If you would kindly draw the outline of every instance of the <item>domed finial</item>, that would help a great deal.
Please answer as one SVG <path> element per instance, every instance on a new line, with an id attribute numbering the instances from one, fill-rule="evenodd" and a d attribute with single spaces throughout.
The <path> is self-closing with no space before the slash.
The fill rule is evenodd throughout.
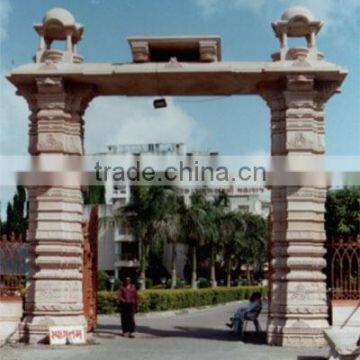
<path id="1" fill-rule="evenodd" d="M 303 58 L 306 51 L 306 58 L 311 59 L 318 59 L 320 56 L 317 51 L 315 45 L 315 37 L 320 30 L 323 24 L 322 22 L 316 19 L 310 10 L 302 6 L 294 6 L 287 9 L 282 15 L 280 20 L 272 23 L 273 28 L 276 36 L 279 38 L 281 46 L 281 50 L 279 54 L 274 54 L 273 58 L 276 60 L 295 60 L 291 58 L 294 52 L 288 52 L 288 38 L 305 37 L 307 42 L 307 48 L 304 48 L 295 53 Z M 290 59 L 286 57 L 290 54 Z"/>
<path id="2" fill-rule="evenodd" d="M 298 22 L 304 21 L 302 22 L 310 22 L 315 20 L 313 15 L 310 10 L 302 6 L 294 6 L 289 8 L 282 14 L 281 19 L 281 20 L 285 21 Z"/>
<path id="3" fill-rule="evenodd" d="M 43 19 L 43 24 L 45 25 L 51 22 L 58 22 L 63 26 L 72 26 L 76 24 L 75 19 L 73 15 L 67 10 L 62 8 L 53 8 L 48 11 L 45 15 Z"/>
<path id="4" fill-rule="evenodd" d="M 42 23 L 33 25 L 39 35 L 40 39 L 39 49 L 36 55 L 36 62 L 81 62 L 82 60 L 81 56 L 76 55 L 76 45 L 81 39 L 84 30 L 82 25 L 76 22 L 75 18 L 68 10 L 61 8 L 53 8 L 46 13 L 43 19 Z M 65 51 L 50 48 L 53 41 L 66 41 L 66 46 Z"/>

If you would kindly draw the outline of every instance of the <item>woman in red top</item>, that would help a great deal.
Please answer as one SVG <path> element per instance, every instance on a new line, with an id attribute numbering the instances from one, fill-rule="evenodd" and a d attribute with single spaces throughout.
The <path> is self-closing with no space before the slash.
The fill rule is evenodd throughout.
<path id="1" fill-rule="evenodd" d="M 127 336 L 130 338 L 134 338 L 135 326 L 135 314 L 138 310 L 138 298 L 137 291 L 135 287 L 131 282 L 131 278 L 127 277 L 124 282 L 122 286 L 119 287 L 117 294 L 118 298 L 121 303 L 120 311 L 121 317 L 121 321 L 123 336 Z"/>

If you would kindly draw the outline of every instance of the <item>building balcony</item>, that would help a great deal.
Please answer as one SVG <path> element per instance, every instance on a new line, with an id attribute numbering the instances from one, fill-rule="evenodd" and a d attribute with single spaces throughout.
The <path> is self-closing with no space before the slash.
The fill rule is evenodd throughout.
<path id="1" fill-rule="evenodd" d="M 131 260 L 120 260 L 116 261 L 114 265 L 115 265 L 116 268 L 124 268 L 122 267 L 136 268 L 140 267 L 140 261 L 138 259 L 135 259 Z"/>
<path id="2" fill-rule="evenodd" d="M 120 254 L 122 255 L 118 255 L 118 259 L 115 263 L 115 267 L 139 267 L 140 265 L 140 261 L 138 260 L 138 256 L 139 257 L 137 252 L 124 252 Z"/>
<path id="3" fill-rule="evenodd" d="M 132 234 L 122 234 L 116 233 L 114 239 L 115 242 L 136 242 L 136 240 Z"/>

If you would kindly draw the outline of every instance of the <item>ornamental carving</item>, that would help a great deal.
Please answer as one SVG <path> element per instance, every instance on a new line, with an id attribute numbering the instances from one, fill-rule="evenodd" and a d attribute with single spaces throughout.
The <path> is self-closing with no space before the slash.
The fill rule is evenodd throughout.
<path id="1" fill-rule="evenodd" d="M 36 79 L 36 80 L 39 93 L 43 93 L 47 94 L 52 93 L 56 93 L 63 92 L 64 88 L 63 84 L 63 80 L 59 77 L 40 77 Z"/>
<path id="2" fill-rule="evenodd" d="M 335 81 L 317 81 L 315 84 L 315 89 L 317 92 L 316 100 L 319 104 L 319 106 L 323 106 L 326 101 L 333 95 L 336 93 L 340 92 L 339 83 Z"/>
<path id="3" fill-rule="evenodd" d="M 304 321 L 300 320 L 297 320 L 293 325 L 294 328 L 310 328 L 310 325 Z"/>
<path id="4" fill-rule="evenodd" d="M 294 292 L 291 293 L 290 298 L 292 300 L 298 300 L 302 301 L 306 299 L 306 290 L 304 285 L 297 285 L 294 291 Z"/>
<path id="5" fill-rule="evenodd" d="M 132 42 L 132 51 L 133 61 L 139 63 L 144 62 L 148 62 L 150 59 L 150 55 L 148 43 L 144 41 L 136 41 Z"/>
<path id="6" fill-rule="evenodd" d="M 40 152 L 61 152 L 64 150 L 64 146 L 63 142 L 58 139 L 55 138 L 55 135 L 51 134 L 40 134 L 37 146 L 37 150 Z M 58 134 L 57 137 L 59 136 Z"/>
<path id="7" fill-rule="evenodd" d="M 201 61 L 206 62 L 212 62 L 217 61 L 218 57 L 218 51 L 217 42 L 213 40 L 201 40 L 199 43 L 200 59 Z"/>
<path id="8" fill-rule="evenodd" d="M 307 149 L 313 146 L 313 142 L 306 137 L 302 132 L 299 132 L 287 142 L 288 149 Z"/>
<path id="9" fill-rule="evenodd" d="M 294 191 L 293 189 L 289 189 L 288 194 L 289 197 L 300 198 L 320 198 L 325 200 L 326 195 L 326 191 L 325 189 L 305 188 L 300 188 L 302 187 L 298 188 Z"/>
<path id="10" fill-rule="evenodd" d="M 54 311 L 59 312 L 57 311 L 66 312 L 72 312 L 74 311 L 79 312 L 83 310 L 83 305 L 81 301 L 80 303 L 76 304 L 34 304 L 33 309 L 36 311 L 49 312 Z"/>
<path id="11" fill-rule="evenodd" d="M 287 88 L 288 90 L 292 90 L 299 91 L 299 90 L 304 91 L 308 91 L 313 89 L 314 85 L 314 75 L 296 74 L 294 75 L 288 75 L 287 78 Z"/>

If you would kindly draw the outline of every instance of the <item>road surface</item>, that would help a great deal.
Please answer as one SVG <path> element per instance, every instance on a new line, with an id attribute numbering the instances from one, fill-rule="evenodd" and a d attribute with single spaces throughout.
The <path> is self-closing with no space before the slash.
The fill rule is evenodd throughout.
<path id="1" fill-rule="evenodd" d="M 100 316 L 97 333 L 93 336 L 93 345 L 51 347 L 44 345 L 33 346 L 19 345 L 8 345 L 0 350 L 0 360 L 7 360 L 101 360 L 219 360 L 319 360 L 326 359 L 327 349 L 285 348 L 267 346 L 265 342 L 265 333 L 255 334 L 253 324 L 249 324 L 245 340 L 241 341 L 226 328 L 225 323 L 239 305 L 233 303 L 209 309 L 200 310 L 187 314 L 163 317 L 156 315 L 137 318 L 137 333 L 135 339 L 122 338 L 118 316 Z M 265 329 L 266 321 L 266 314 L 261 314 L 261 320 L 262 328 Z"/>

